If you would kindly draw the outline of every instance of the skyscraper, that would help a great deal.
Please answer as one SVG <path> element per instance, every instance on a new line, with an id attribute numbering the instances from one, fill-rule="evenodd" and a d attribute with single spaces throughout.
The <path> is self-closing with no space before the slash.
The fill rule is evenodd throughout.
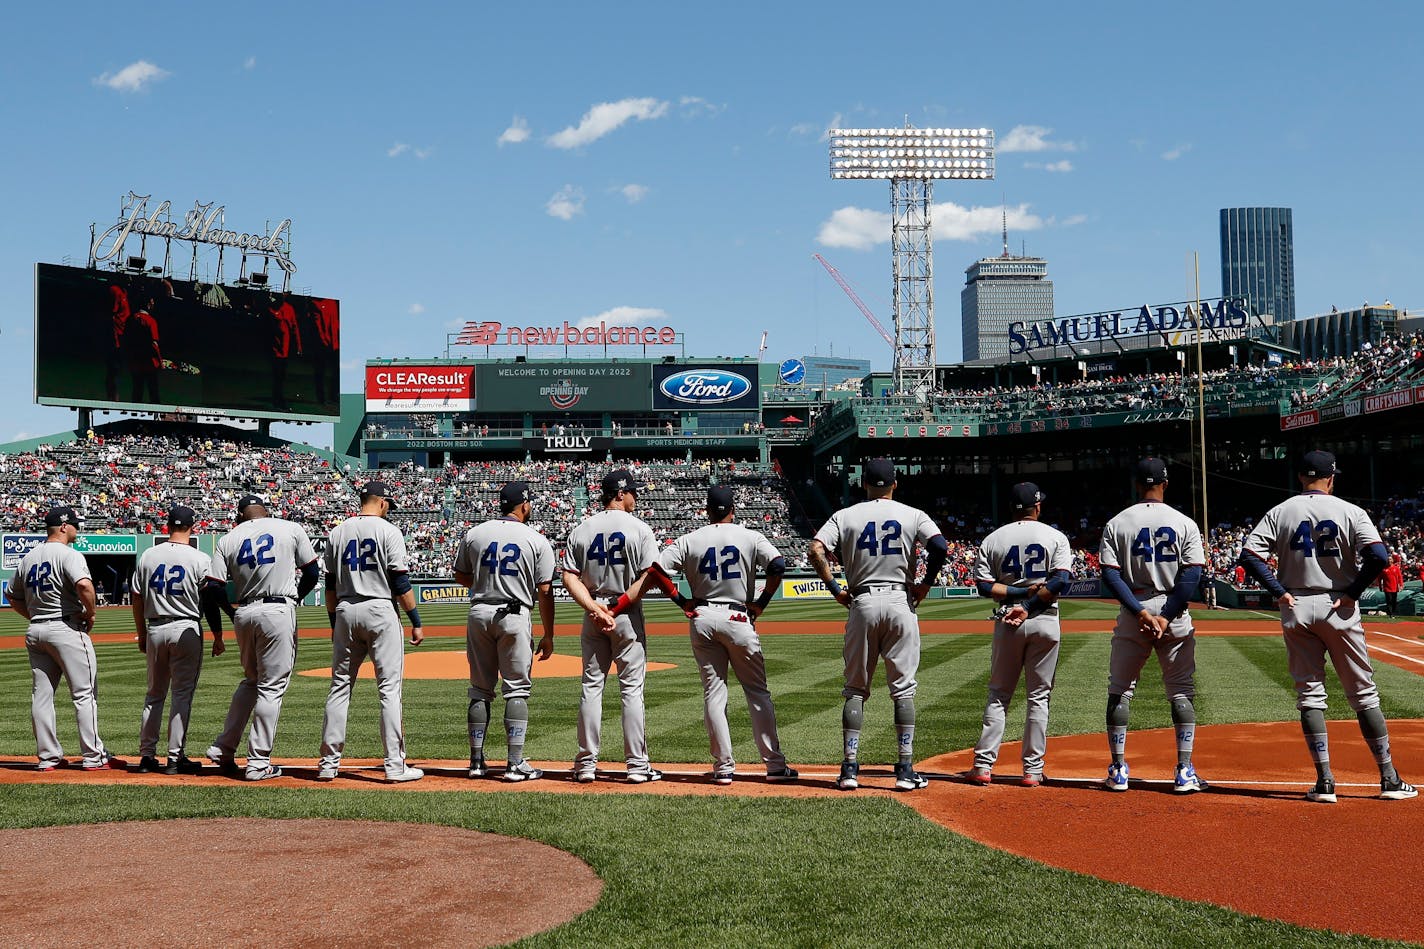
<path id="1" fill-rule="evenodd" d="M 1046 259 L 1009 255 L 1006 249 L 1001 257 L 980 259 L 966 269 L 966 285 L 961 293 L 963 360 L 967 361 L 1008 355 L 1009 346 L 1008 330 L 1011 323 L 1020 321 L 1026 323 L 1052 319 L 1054 315 L 1053 283 L 1047 277 Z"/>
<path id="2" fill-rule="evenodd" d="M 1242 297 L 1247 301 L 1248 309 L 1259 314 L 1273 314 L 1277 322 L 1293 321 L 1295 317 L 1292 211 L 1288 208 L 1253 207 L 1220 209 L 1220 231 L 1222 295 L 1226 297 Z"/>

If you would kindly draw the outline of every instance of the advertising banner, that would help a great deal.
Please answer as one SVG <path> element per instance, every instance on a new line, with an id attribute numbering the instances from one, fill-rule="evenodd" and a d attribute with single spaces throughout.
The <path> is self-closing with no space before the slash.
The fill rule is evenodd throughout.
<path id="1" fill-rule="evenodd" d="M 652 407 L 656 410 L 732 410 L 744 411 L 760 409 L 760 388 L 757 384 L 758 368 L 756 364 L 727 364 L 715 366 L 660 365 L 653 367 L 653 381 Z"/>
<path id="2" fill-rule="evenodd" d="M 416 597 L 417 605 L 449 603 L 453 604 L 468 603 L 470 594 L 467 588 L 459 584 L 435 585 L 415 584 Z"/>
<path id="3" fill-rule="evenodd" d="M 1320 424 L 1321 418 L 1320 411 L 1314 409 L 1281 416 L 1280 427 L 1282 431 L 1290 431 Z"/>
<path id="4" fill-rule="evenodd" d="M 15 570 L 19 565 L 21 561 L 32 549 L 45 541 L 47 535 L 41 534 L 17 534 L 5 533 L 3 537 L 3 559 L 0 559 L 0 567 L 6 570 Z"/>
<path id="5" fill-rule="evenodd" d="M 137 555 L 139 537 L 135 535 L 116 535 L 82 534 L 76 538 L 73 549 L 81 554 L 90 555 Z"/>
<path id="6" fill-rule="evenodd" d="M 650 364 L 640 363 L 570 361 L 561 363 L 505 363 L 480 365 L 477 370 L 481 412 L 544 412 L 553 411 L 606 412 L 641 411 L 649 408 Z"/>
<path id="7" fill-rule="evenodd" d="M 831 592 L 817 576 L 797 579 L 783 579 L 781 585 L 781 594 L 783 598 L 808 598 L 831 599 Z"/>
<path id="8" fill-rule="evenodd" d="M 476 406 L 475 370 L 474 366 L 422 365 L 401 365 L 366 366 L 366 409 L 367 413 L 427 411 L 474 411 Z"/>

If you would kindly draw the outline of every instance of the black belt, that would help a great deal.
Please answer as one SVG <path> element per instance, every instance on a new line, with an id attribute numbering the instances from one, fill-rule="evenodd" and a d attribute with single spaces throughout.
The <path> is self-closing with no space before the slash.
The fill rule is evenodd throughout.
<path id="1" fill-rule="evenodd" d="M 498 607 L 497 613 L 502 613 L 506 615 L 517 615 L 526 609 L 530 609 L 529 606 L 519 601 L 471 600 L 472 605 L 488 605 Z"/>
<path id="2" fill-rule="evenodd" d="M 905 592 L 907 588 L 906 584 L 894 583 L 871 583 L 850 588 L 851 596 L 859 596 L 867 593 L 878 592 Z"/>
<path id="3" fill-rule="evenodd" d="M 263 603 L 274 604 L 278 603 L 285 604 L 292 602 L 293 598 L 285 596 L 268 596 L 264 597 L 256 597 L 247 599 L 240 602 L 239 606 L 245 606 L 257 603 Z"/>
<path id="4" fill-rule="evenodd" d="M 708 605 L 725 607 L 738 610 L 747 610 L 747 604 L 739 601 L 721 600 L 709 600 L 698 598 L 693 598 L 689 603 L 695 608 Z"/>

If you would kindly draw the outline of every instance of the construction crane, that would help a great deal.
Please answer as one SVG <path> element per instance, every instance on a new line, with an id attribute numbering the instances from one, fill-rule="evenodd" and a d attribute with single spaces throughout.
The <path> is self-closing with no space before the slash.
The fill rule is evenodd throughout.
<path id="1" fill-rule="evenodd" d="M 837 269 L 819 254 L 813 254 L 814 259 L 822 265 L 838 285 L 847 295 L 886 343 L 893 348 L 895 344 L 893 337 L 863 302 Z"/>

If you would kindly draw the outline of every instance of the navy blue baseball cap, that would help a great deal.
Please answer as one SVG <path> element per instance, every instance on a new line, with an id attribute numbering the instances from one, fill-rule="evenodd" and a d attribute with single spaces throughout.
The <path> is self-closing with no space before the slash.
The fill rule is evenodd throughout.
<path id="1" fill-rule="evenodd" d="M 523 481 L 512 481 L 505 484 L 501 490 L 500 495 L 501 510 L 507 513 L 521 504 L 530 500 L 531 495 L 528 483 Z"/>
<path id="2" fill-rule="evenodd" d="M 1339 473 L 1335 456 L 1330 452 L 1322 450 L 1313 450 L 1305 453 L 1301 456 L 1298 467 L 1299 474 L 1315 478 L 1325 478 Z"/>
<path id="3" fill-rule="evenodd" d="M 601 481 L 601 493 L 605 500 L 614 498 L 620 492 L 627 492 L 637 495 L 638 486 L 631 472 L 623 467 L 609 472 Z"/>
<path id="4" fill-rule="evenodd" d="M 887 458 L 880 457 L 871 459 L 865 462 L 863 468 L 863 485 L 870 487 L 886 487 L 896 483 L 896 470 L 893 462 Z"/>
<path id="5" fill-rule="evenodd" d="M 367 481 L 360 491 L 360 497 L 363 503 L 370 497 L 380 497 L 388 501 L 390 511 L 396 510 L 396 504 L 390 487 L 387 483 L 377 480 Z"/>
<path id="6" fill-rule="evenodd" d="M 246 494 L 237 500 L 236 510 L 239 515 L 248 507 L 254 505 L 260 505 L 266 507 L 267 502 L 261 497 L 254 494 Z"/>
<path id="7" fill-rule="evenodd" d="M 707 495 L 707 507 L 710 512 L 723 516 L 734 507 L 734 490 L 731 485 L 710 485 Z"/>
<path id="8" fill-rule="evenodd" d="M 71 506 L 57 506 L 50 509 L 45 516 L 45 525 L 50 528 L 70 525 L 77 529 L 82 527 L 82 519 Z"/>
<path id="9" fill-rule="evenodd" d="M 1155 457 L 1148 457 L 1140 460 L 1137 464 L 1135 470 L 1135 478 L 1138 483 L 1145 485 L 1155 485 L 1165 483 L 1168 479 L 1167 465 L 1162 459 Z"/>
<path id="10" fill-rule="evenodd" d="M 192 508 L 184 505 L 174 505 L 169 511 L 167 517 L 167 523 L 170 530 L 176 528 L 188 528 L 194 525 L 196 518 L 196 513 Z"/>
<path id="11" fill-rule="evenodd" d="M 1035 483 L 1023 482 L 1014 485 L 1011 489 L 1011 496 L 1013 507 L 1017 510 L 1025 510 L 1031 508 L 1045 500 L 1046 496 Z"/>

